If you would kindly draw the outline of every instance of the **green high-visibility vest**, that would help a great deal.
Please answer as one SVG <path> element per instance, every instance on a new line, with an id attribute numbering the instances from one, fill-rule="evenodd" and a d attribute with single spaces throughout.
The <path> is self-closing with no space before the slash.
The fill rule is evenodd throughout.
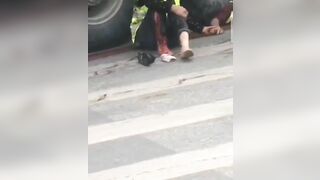
<path id="1" fill-rule="evenodd" d="M 180 6 L 180 0 L 175 0 L 175 4 L 179 6 Z"/>
<path id="2" fill-rule="evenodd" d="M 180 6 L 180 0 L 175 0 L 175 4 L 179 6 Z M 168 0 L 163 0 L 166 1 Z"/>
<path id="3" fill-rule="evenodd" d="M 135 37 L 137 29 L 138 29 L 140 25 L 142 20 L 137 20 L 134 16 L 132 19 L 131 28 L 133 28 L 133 24 L 137 24 L 135 25 L 135 29 L 131 29 L 132 31 L 132 42 L 134 42 Z M 149 9 L 145 6 L 142 7 L 137 9 L 143 10 L 142 11 L 144 14 L 144 16 L 147 11 Z M 175 5 L 180 6 L 180 0 L 175 0 L 174 3 L 175 1 Z M 168 0 L 163 0 L 166 1 Z"/>

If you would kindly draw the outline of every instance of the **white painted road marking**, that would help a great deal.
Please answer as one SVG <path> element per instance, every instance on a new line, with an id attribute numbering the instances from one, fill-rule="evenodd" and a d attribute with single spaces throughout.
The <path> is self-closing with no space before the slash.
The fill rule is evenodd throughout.
<path id="1" fill-rule="evenodd" d="M 187 175 L 209 170 L 225 167 L 231 167 L 233 164 L 233 143 L 227 143 L 211 148 L 181 153 L 149 160 L 140 162 L 134 164 L 128 165 L 93 173 L 88 176 L 90 180 L 133 180 L 161 180 L 173 178 Z"/>
<path id="2" fill-rule="evenodd" d="M 198 105 L 185 108 L 168 112 L 169 113 L 152 115 L 116 122 L 99 125 L 91 126 L 88 129 L 88 144 L 93 144 L 125 137 L 142 134 L 165 129 L 176 127 L 218 118 L 229 116 L 233 115 L 233 99 L 226 99 L 228 100 L 223 100 L 212 103 Z"/>
<path id="3" fill-rule="evenodd" d="M 167 90 L 180 87 L 188 86 L 205 82 L 214 81 L 227 78 L 233 77 L 233 67 L 231 66 L 221 68 L 217 69 L 212 69 L 200 72 L 197 72 L 180 75 L 147 82 L 126 86 L 121 87 L 117 87 L 93 92 L 88 94 L 88 100 L 90 104 L 94 104 L 99 102 L 108 101 L 112 101 L 124 99 L 139 96 L 161 91 Z"/>

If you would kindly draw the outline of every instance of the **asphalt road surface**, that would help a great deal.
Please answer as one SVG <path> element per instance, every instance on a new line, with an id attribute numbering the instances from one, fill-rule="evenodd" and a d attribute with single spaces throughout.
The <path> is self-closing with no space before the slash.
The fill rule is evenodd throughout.
<path id="1" fill-rule="evenodd" d="M 182 180 L 228 180 L 233 179 L 233 141 L 233 52 L 229 29 L 223 35 L 193 39 L 191 45 L 195 53 L 195 57 L 189 61 L 178 60 L 172 63 L 165 63 L 158 60 L 149 67 L 142 66 L 133 58 L 138 52 L 130 51 L 120 54 L 89 61 L 89 93 L 88 97 L 89 107 L 88 147 L 89 155 L 89 180 L 159 180 L 167 179 Z"/>

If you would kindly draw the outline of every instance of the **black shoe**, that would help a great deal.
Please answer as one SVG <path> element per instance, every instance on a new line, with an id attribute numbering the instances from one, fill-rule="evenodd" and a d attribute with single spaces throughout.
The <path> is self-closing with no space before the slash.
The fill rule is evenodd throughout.
<path id="1" fill-rule="evenodd" d="M 156 57 L 149 53 L 142 52 L 138 52 L 138 57 L 137 55 L 138 61 L 139 63 L 145 66 L 149 66 L 153 63 L 155 62 Z"/>

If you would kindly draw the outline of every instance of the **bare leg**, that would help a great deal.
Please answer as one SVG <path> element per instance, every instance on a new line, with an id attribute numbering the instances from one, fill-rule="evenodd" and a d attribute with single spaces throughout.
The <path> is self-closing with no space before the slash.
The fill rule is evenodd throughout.
<path id="1" fill-rule="evenodd" d="M 173 55 L 171 54 L 173 54 L 171 50 L 168 47 L 168 42 L 167 37 L 164 36 L 161 32 L 162 23 L 160 14 L 157 12 L 154 13 L 155 27 L 155 33 L 158 46 L 158 51 L 160 55 L 165 54 Z"/>
<path id="2" fill-rule="evenodd" d="M 181 51 L 183 52 L 190 49 L 189 44 L 189 36 L 188 32 L 185 32 L 185 31 L 181 33 L 179 39 L 180 37 Z"/>
<path id="3" fill-rule="evenodd" d="M 191 57 L 193 56 L 193 52 L 190 48 L 189 43 L 189 33 L 185 31 L 181 33 L 179 39 L 180 37 L 181 51 L 181 57 L 182 59 L 186 59 Z"/>

